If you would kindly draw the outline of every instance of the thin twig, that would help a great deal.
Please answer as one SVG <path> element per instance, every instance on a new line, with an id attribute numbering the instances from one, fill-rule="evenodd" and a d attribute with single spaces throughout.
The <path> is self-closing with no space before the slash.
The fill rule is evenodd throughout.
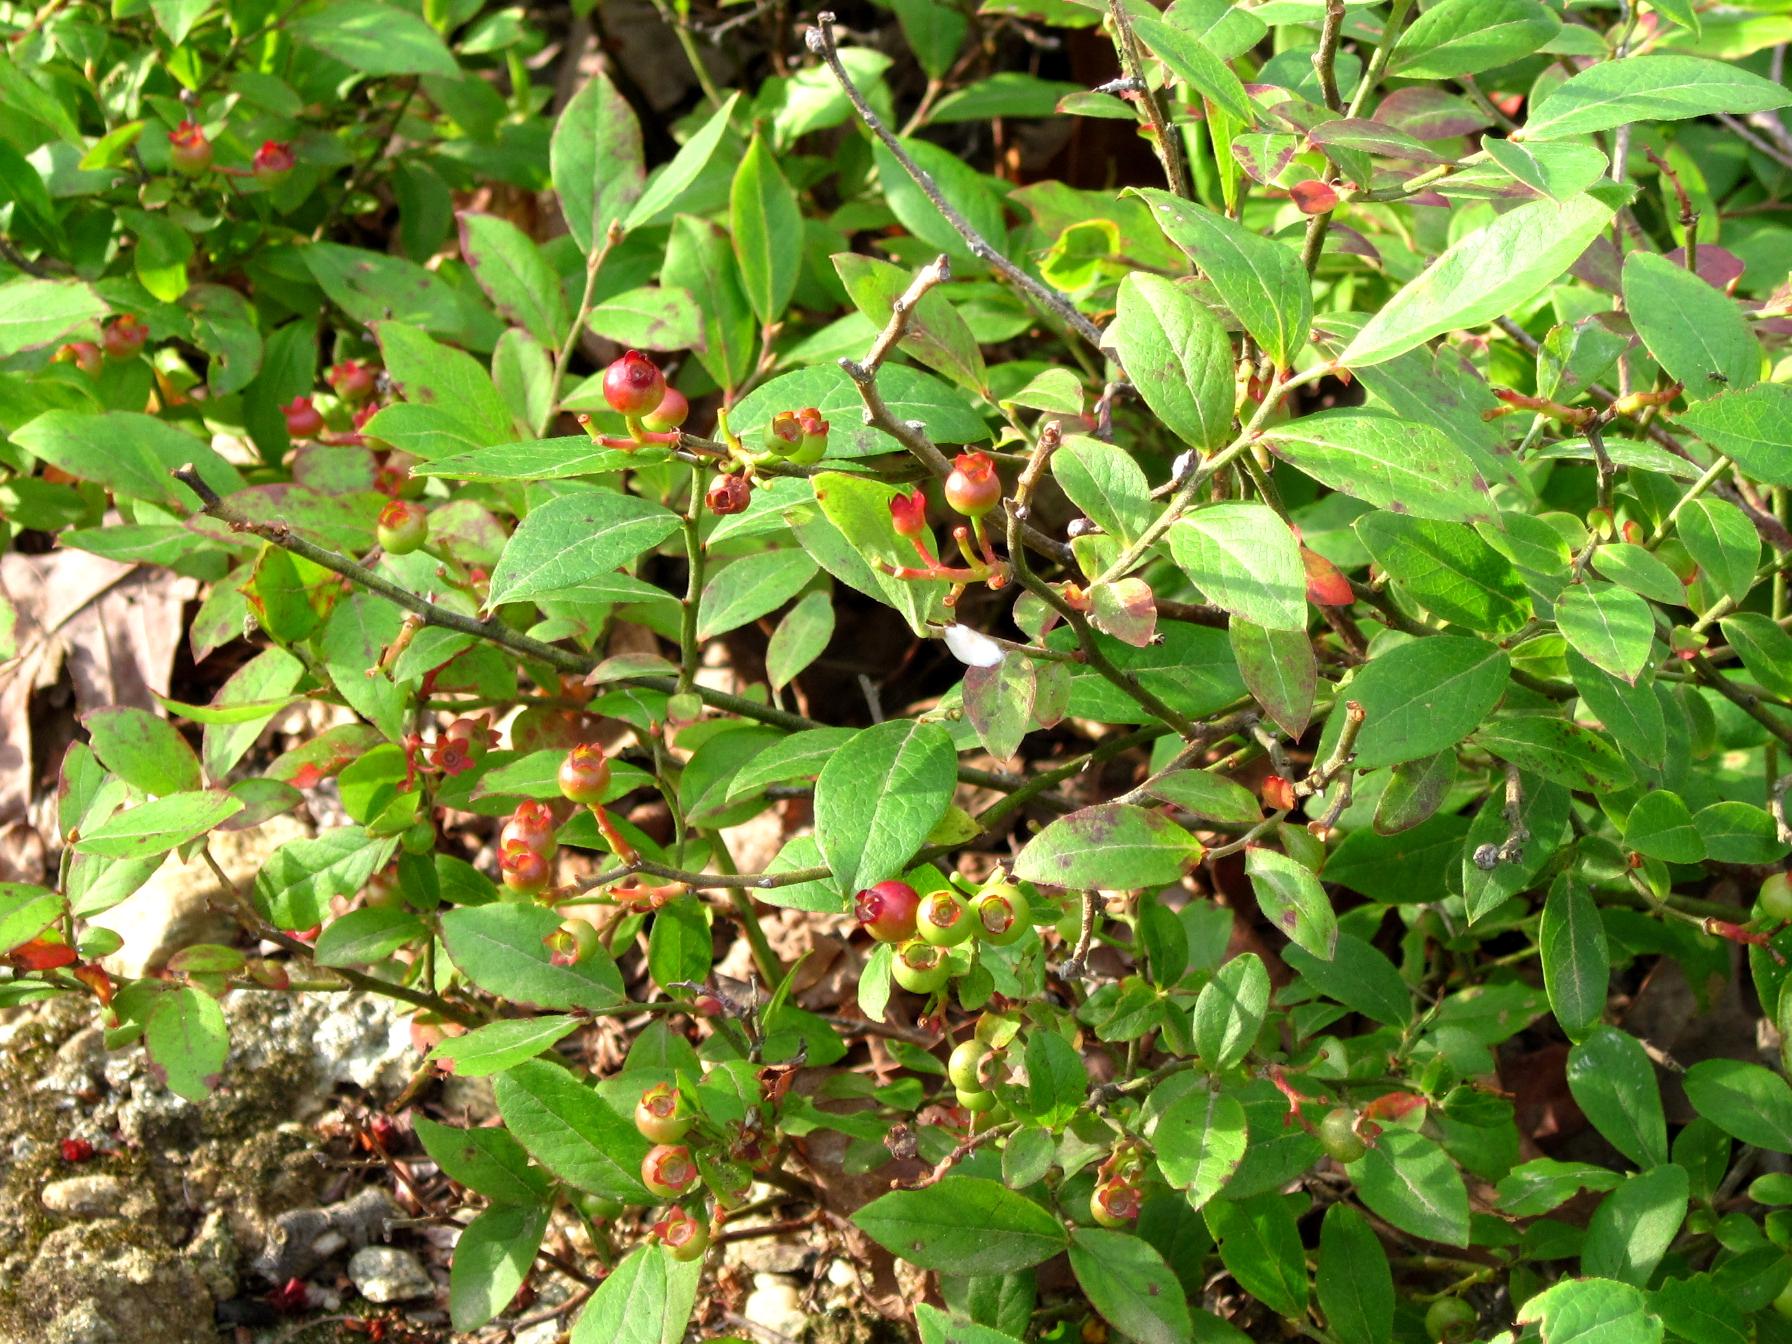
<path id="1" fill-rule="evenodd" d="M 1088 343 L 1100 350 L 1100 330 L 1068 301 L 1030 275 L 996 249 L 948 201 L 933 178 L 914 159 L 874 112 L 841 62 L 833 35 L 834 14 L 823 11 L 805 36 L 809 49 L 823 59 L 862 121 L 934 205 L 975 256 L 999 272 L 1037 304 L 1066 323 Z"/>
<path id="2" fill-rule="evenodd" d="M 1178 197 L 1193 200 L 1193 195 L 1178 136 L 1167 115 L 1162 90 L 1153 90 L 1145 78 L 1142 54 L 1124 0 L 1109 0 L 1108 11 L 1114 30 L 1114 43 L 1126 80 L 1134 89 L 1170 189 Z"/>

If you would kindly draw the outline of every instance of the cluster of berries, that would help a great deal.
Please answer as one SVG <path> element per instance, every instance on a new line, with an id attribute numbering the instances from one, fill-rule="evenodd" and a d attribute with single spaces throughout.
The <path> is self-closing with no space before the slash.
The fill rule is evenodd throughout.
<path id="1" fill-rule="evenodd" d="M 952 607 L 969 582 L 986 582 L 992 590 L 999 590 L 1009 581 L 1008 565 L 996 557 L 985 520 L 1002 498 L 1003 487 L 992 457 L 979 451 L 959 454 L 944 484 L 944 498 L 954 510 L 972 521 L 954 526 L 952 536 L 964 562 L 963 567 L 946 565 L 932 555 L 927 545 L 926 498 L 921 489 L 893 496 L 888 503 L 892 526 L 898 536 L 910 539 L 922 563 L 918 566 L 898 567 L 879 560 L 879 568 L 895 577 L 911 580 L 944 580 L 954 585 L 945 603 Z"/>
<path id="2" fill-rule="evenodd" d="M 202 127 L 191 120 L 184 120 L 168 134 L 170 168 L 183 177 L 197 178 L 213 170 L 214 150 Z M 253 154 L 249 169 L 223 168 L 218 170 L 230 176 L 251 178 L 266 186 L 272 186 L 284 179 L 297 164 L 290 143 L 268 140 Z"/>
<path id="3" fill-rule="evenodd" d="M 949 886 L 920 896 L 910 884 L 899 880 L 886 880 L 855 894 L 856 921 L 877 941 L 894 944 L 891 975 L 898 985 L 914 993 L 931 994 L 945 985 L 951 974 L 949 951 L 973 937 L 997 947 L 1012 944 L 1022 937 L 1031 923 L 1031 904 L 1025 892 L 1013 882 L 997 876 L 986 883 L 968 899 Z"/>
<path id="4" fill-rule="evenodd" d="M 710 1244 L 711 1224 L 676 1205 L 698 1182 L 699 1170 L 686 1141 L 695 1122 L 676 1086 L 662 1083 L 646 1089 L 637 1104 L 634 1117 L 636 1128 L 652 1145 L 641 1165 L 641 1181 L 654 1196 L 675 1203 L 663 1218 L 651 1230 L 675 1260 L 692 1261 L 702 1256 Z"/>

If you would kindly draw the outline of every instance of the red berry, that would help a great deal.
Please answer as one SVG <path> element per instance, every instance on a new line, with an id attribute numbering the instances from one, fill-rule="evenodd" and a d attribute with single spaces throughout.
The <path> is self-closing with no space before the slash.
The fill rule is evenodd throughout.
<path id="1" fill-rule="evenodd" d="M 375 391 L 377 383 L 375 371 L 368 365 L 349 359 L 332 365 L 325 375 L 327 381 L 339 397 L 346 401 L 357 402 L 363 401 Z"/>
<path id="2" fill-rule="evenodd" d="M 311 439 L 323 430 L 325 422 L 309 396 L 296 396 L 292 401 L 281 408 L 289 436 L 294 439 Z"/>
<path id="3" fill-rule="evenodd" d="M 897 494 L 890 499 L 889 506 L 892 524 L 897 534 L 906 537 L 918 537 L 924 532 L 926 524 L 926 501 L 923 493 L 918 487 L 911 495 Z"/>
<path id="4" fill-rule="evenodd" d="M 638 1131 L 651 1142 L 657 1144 L 673 1144 L 684 1138 L 694 1124 L 694 1118 L 685 1112 L 680 1094 L 672 1084 L 661 1083 L 648 1089 L 642 1094 L 635 1111 L 634 1118 Z"/>
<path id="5" fill-rule="evenodd" d="M 700 1258 L 706 1251 L 710 1243 L 710 1234 L 708 1225 L 681 1209 L 675 1209 L 653 1229 L 668 1252 L 676 1261 L 689 1262 Z"/>
<path id="6" fill-rule="evenodd" d="M 987 454 L 980 452 L 958 454 L 954 460 L 953 469 L 945 484 L 944 491 L 947 501 L 956 511 L 973 518 L 987 514 L 1001 498 L 1002 486 L 993 461 Z"/>
<path id="7" fill-rule="evenodd" d="M 97 375 L 101 366 L 101 351 L 97 344 L 87 341 L 79 341 L 62 345 L 53 358 L 53 362 L 74 364 L 81 372 L 90 375 Z"/>
<path id="8" fill-rule="evenodd" d="M 580 804 L 599 804 L 603 802 L 611 780 L 611 769 L 609 761 L 601 746 L 586 743 L 573 746 L 559 767 L 558 781 L 561 792 L 570 801 Z"/>
<path id="9" fill-rule="evenodd" d="M 658 406 L 642 418 L 643 426 L 650 431 L 664 433 L 680 427 L 688 416 L 690 407 L 686 396 L 675 388 L 668 386 Z"/>
<path id="10" fill-rule="evenodd" d="M 667 389 L 664 376 L 651 359 L 632 349 L 608 366 L 603 376 L 602 388 L 606 401 L 615 411 L 626 416 L 639 417 L 653 411 L 661 404 Z"/>
<path id="11" fill-rule="evenodd" d="M 857 921 L 871 937 L 880 942 L 903 943 L 915 938 L 920 900 L 914 888 L 901 880 L 887 880 L 857 893 L 855 897 L 855 913 Z"/>
<path id="12" fill-rule="evenodd" d="M 296 1315 L 309 1309 L 309 1291 L 307 1285 L 299 1278 L 291 1277 L 282 1285 L 267 1294 L 266 1300 L 275 1311 L 283 1315 Z"/>
<path id="13" fill-rule="evenodd" d="M 296 164 L 289 143 L 266 140 L 252 158 L 252 172 L 255 177 L 269 183 L 276 182 L 285 177 Z"/>
<path id="14" fill-rule="evenodd" d="M 135 357 L 143 348 L 149 333 L 147 325 L 134 315 L 126 313 L 115 317 L 105 325 L 102 335 L 102 342 L 106 356 L 116 360 L 123 360 Z"/>
<path id="15" fill-rule="evenodd" d="M 413 552 L 421 547 L 427 539 L 429 523 L 427 511 L 419 505 L 395 498 L 387 503 L 379 515 L 376 532 L 379 543 L 388 554 L 401 555 Z"/>
<path id="16" fill-rule="evenodd" d="M 554 851 L 556 826 L 551 809 L 544 803 L 534 800 L 523 800 L 499 832 L 500 849 L 507 849 L 515 843 L 547 857 Z"/>
<path id="17" fill-rule="evenodd" d="M 549 861 L 540 853 L 515 841 L 504 846 L 500 860 L 501 878 L 506 888 L 520 895 L 535 896 L 546 888 L 550 879 Z"/>
<path id="18" fill-rule="evenodd" d="M 1091 1215 L 1095 1222 L 1106 1228 L 1121 1228 L 1136 1222 L 1140 1209 L 1140 1197 L 1138 1187 L 1117 1177 L 1098 1184 L 1091 1196 Z"/>
<path id="19" fill-rule="evenodd" d="M 651 1193 L 663 1199 L 674 1199 L 683 1195 L 698 1178 L 698 1170 L 687 1147 L 680 1145 L 659 1144 L 649 1150 L 642 1163 L 641 1172 L 642 1182 Z"/>
<path id="20" fill-rule="evenodd" d="M 86 1161 L 93 1157 L 95 1152 L 94 1146 L 89 1140 L 78 1138 L 65 1138 L 59 1141 L 59 1149 L 62 1160 L 69 1163 L 78 1163 Z"/>
<path id="21" fill-rule="evenodd" d="M 743 474 L 723 474 L 716 479 L 706 494 L 706 505 L 712 513 L 722 516 L 742 513 L 750 503 L 752 484 Z"/>
<path id="22" fill-rule="evenodd" d="M 197 176 L 207 171 L 212 164 L 213 150 L 202 129 L 191 120 L 183 120 L 176 129 L 168 133 L 171 166 L 184 176 Z"/>

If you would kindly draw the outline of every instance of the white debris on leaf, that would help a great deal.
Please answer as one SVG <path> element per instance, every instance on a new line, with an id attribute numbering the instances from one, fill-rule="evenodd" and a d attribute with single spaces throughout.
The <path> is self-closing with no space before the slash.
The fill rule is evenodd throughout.
<path id="1" fill-rule="evenodd" d="M 995 641 L 984 635 L 960 624 L 951 624 L 944 627 L 943 635 L 947 647 L 957 659 L 968 666 L 993 667 L 1000 663 L 1003 657 L 1003 650 Z"/>

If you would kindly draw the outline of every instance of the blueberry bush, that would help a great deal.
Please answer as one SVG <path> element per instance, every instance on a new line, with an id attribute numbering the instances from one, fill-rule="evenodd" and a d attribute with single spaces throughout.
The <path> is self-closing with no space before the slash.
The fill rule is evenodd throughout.
<path id="1" fill-rule="evenodd" d="M 1792 598 L 1792 158 L 1784 2 L 1413 0 L 901 0 L 819 15 L 776 4 L 659 6 L 659 40 L 696 81 L 673 108 L 607 54 L 606 12 L 429 0 L 53 0 L 0 11 L 0 540 L 24 558 L 71 550 L 191 581 L 183 686 L 86 710 L 53 759 L 13 751 L 41 798 L 42 880 L 0 884 L 0 1006 L 77 995 L 182 1098 L 203 1099 L 227 1057 L 229 995 L 366 991 L 413 1008 L 424 1050 L 389 1133 L 459 1194 L 450 1308 L 458 1332 L 502 1324 L 551 1227 L 582 1227 L 574 1344 L 666 1344 L 727 1330 L 708 1290 L 719 1243 L 806 1209 L 930 1344 L 1101 1339 L 1741 1344 L 1792 1339 L 1792 887 Z M 182 948 L 147 977 L 113 975 L 104 915 L 165 864 L 214 869 L 241 936 Z M 238 886 L 220 870 L 212 838 L 292 813 L 308 823 Z M 460 1128 L 430 1110 L 446 1073 L 490 1080 L 501 1125 Z M 0 657 L 22 660 L 48 633 L 0 596 Z M 327 708 L 329 728 L 275 751 L 267 727 L 297 704 Z M 817 955 L 849 969 L 836 1001 L 814 994 Z"/>

